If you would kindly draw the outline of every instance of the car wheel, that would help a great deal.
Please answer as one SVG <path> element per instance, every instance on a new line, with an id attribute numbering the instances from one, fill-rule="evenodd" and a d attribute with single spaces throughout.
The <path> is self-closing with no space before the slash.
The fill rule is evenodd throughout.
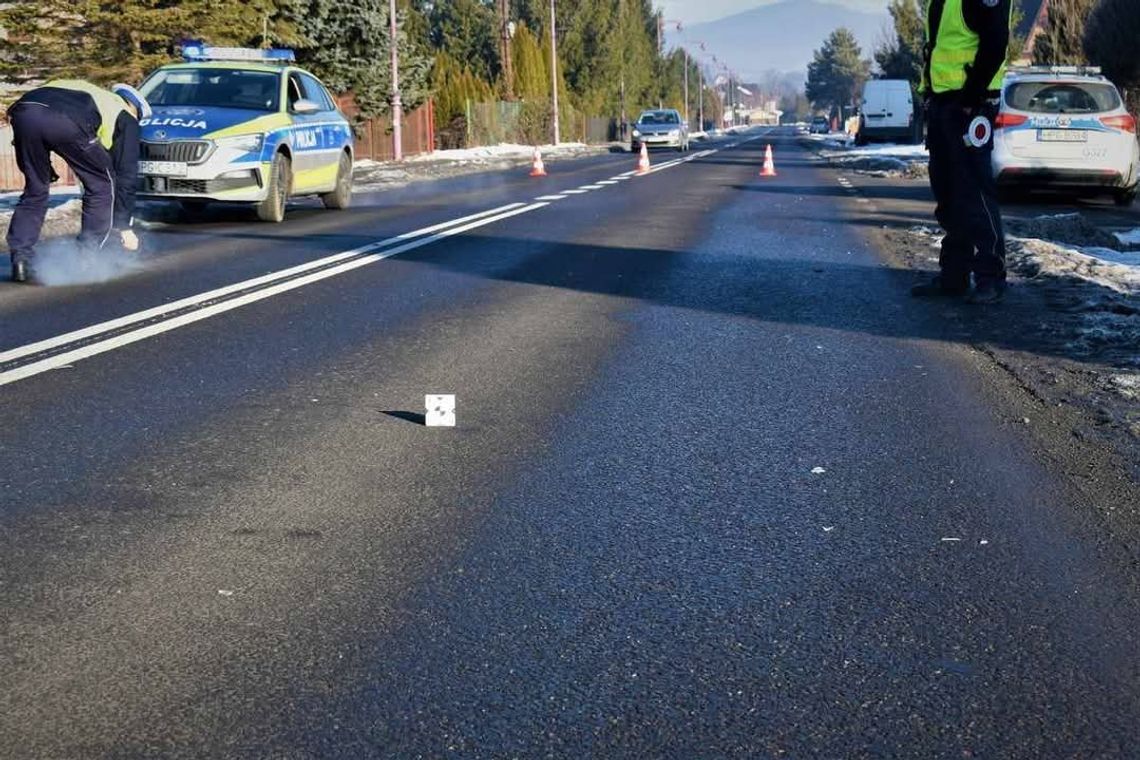
<path id="1" fill-rule="evenodd" d="M 338 169 L 336 186 L 333 191 L 321 195 L 321 201 L 326 208 L 337 210 L 347 209 L 351 205 L 352 189 L 352 161 L 350 155 L 346 152 L 341 154 Z"/>
<path id="2" fill-rule="evenodd" d="M 1114 203 L 1118 206 L 1124 207 L 1132 205 L 1136 198 L 1140 187 L 1134 187 L 1127 190 L 1118 190 L 1113 194 Z"/>
<path id="3" fill-rule="evenodd" d="M 271 166 L 266 198 L 257 204 L 256 209 L 258 218 L 263 221 L 277 223 L 283 221 L 292 180 L 291 173 L 291 160 L 283 153 L 277 153 L 272 161 Z"/>

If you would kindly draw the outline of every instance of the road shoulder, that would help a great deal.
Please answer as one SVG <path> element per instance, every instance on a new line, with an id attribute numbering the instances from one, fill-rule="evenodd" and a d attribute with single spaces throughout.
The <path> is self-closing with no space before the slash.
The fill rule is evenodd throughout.
<path id="1" fill-rule="evenodd" d="M 941 319 L 947 338 L 937 343 L 937 350 L 973 367 L 1003 424 L 1022 428 L 1036 456 L 1068 486 L 1067 501 L 1076 507 L 1078 521 L 1110 534 L 1128 564 L 1140 563 L 1140 393 L 1129 382 L 1138 375 L 1140 313 L 1132 296 L 1076 284 L 1071 277 L 1037 277 L 1015 263 L 1007 301 L 996 307 L 982 308 L 959 304 L 915 302 L 914 308 L 932 311 Z M 932 204 L 924 180 L 857 176 L 835 167 L 833 173 L 848 180 L 851 212 L 864 237 L 889 268 L 913 272 L 916 280 L 937 270 L 936 238 L 915 232 L 916 226 L 934 225 Z M 1107 335 L 1098 335 L 1096 319 L 1104 315 L 1127 322 Z"/>

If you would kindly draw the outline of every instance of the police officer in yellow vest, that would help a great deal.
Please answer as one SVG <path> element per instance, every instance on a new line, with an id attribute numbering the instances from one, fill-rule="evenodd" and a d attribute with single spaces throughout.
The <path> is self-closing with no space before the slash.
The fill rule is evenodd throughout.
<path id="1" fill-rule="evenodd" d="M 22 283 L 28 279 L 28 266 L 48 208 L 49 186 L 55 178 L 50 159 L 53 152 L 62 157 L 84 186 L 80 246 L 101 249 L 116 229 L 125 248 L 137 247 L 137 240 L 130 228 L 135 202 L 139 153 L 139 119 L 150 116 L 149 104 L 134 88 L 120 83 L 107 90 L 82 80 L 55 80 L 24 94 L 7 112 L 13 131 L 18 166 L 25 177 L 25 188 L 11 220 L 7 240 L 12 259 L 12 280 Z"/>
<path id="2" fill-rule="evenodd" d="M 930 282 L 915 286 L 911 292 L 917 296 L 963 298 L 976 303 L 992 303 L 1002 300 L 1006 282 L 1004 232 L 991 165 L 993 121 L 996 117 L 1010 34 L 1011 0 L 927 0 L 927 41 L 923 88 L 928 106 L 928 146 L 930 154 L 930 180 L 937 204 L 935 216 L 946 233 L 941 246 L 940 274 Z M 970 288 L 972 273 L 975 287 Z"/>

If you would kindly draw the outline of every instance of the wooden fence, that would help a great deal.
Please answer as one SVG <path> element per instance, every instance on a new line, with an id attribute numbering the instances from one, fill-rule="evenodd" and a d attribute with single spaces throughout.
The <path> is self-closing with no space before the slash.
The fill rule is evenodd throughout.
<path id="1" fill-rule="evenodd" d="M 13 135 L 11 127 L 3 124 L 0 128 L 0 192 L 19 191 L 23 189 L 24 183 L 23 175 L 18 168 L 13 144 Z M 73 185 L 77 182 L 69 167 L 58 156 L 52 155 L 52 162 L 57 174 L 61 177 L 60 184 Z"/>
<path id="2" fill-rule="evenodd" d="M 365 120 L 358 120 L 359 112 L 350 94 L 338 98 L 339 108 L 355 123 L 356 143 L 356 159 L 385 161 L 394 159 L 391 118 L 387 115 Z M 435 123 L 433 102 L 429 99 L 423 106 L 404 114 L 402 125 L 402 140 L 403 156 L 408 157 L 433 152 L 435 148 Z"/>

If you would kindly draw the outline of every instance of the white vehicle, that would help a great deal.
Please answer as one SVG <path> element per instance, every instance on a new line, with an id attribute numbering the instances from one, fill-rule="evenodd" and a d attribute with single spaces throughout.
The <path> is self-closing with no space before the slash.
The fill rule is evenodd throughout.
<path id="1" fill-rule="evenodd" d="M 1127 112 L 1117 88 L 1096 69 L 1077 67 L 1031 67 L 1009 71 L 1003 85 L 1000 111 L 995 126 L 993 166 L 999 186 L 1007 189 L 1060 189 L 1084 193 L 1111 194 L 1119 205 L 1128 205 L 1136 198 L 1140 157 L 1136 119 Z"/>
<path id="2" fill-rule="evenodd" d="M 906 80 L 882 79 L 868 81 L 864 86 L 856 142 L 861 145 L 876 140 L 887 140 L 917 142 L 922 139 L 920 122 L 917 118 L 913 94 L 910 82 Z"/>

